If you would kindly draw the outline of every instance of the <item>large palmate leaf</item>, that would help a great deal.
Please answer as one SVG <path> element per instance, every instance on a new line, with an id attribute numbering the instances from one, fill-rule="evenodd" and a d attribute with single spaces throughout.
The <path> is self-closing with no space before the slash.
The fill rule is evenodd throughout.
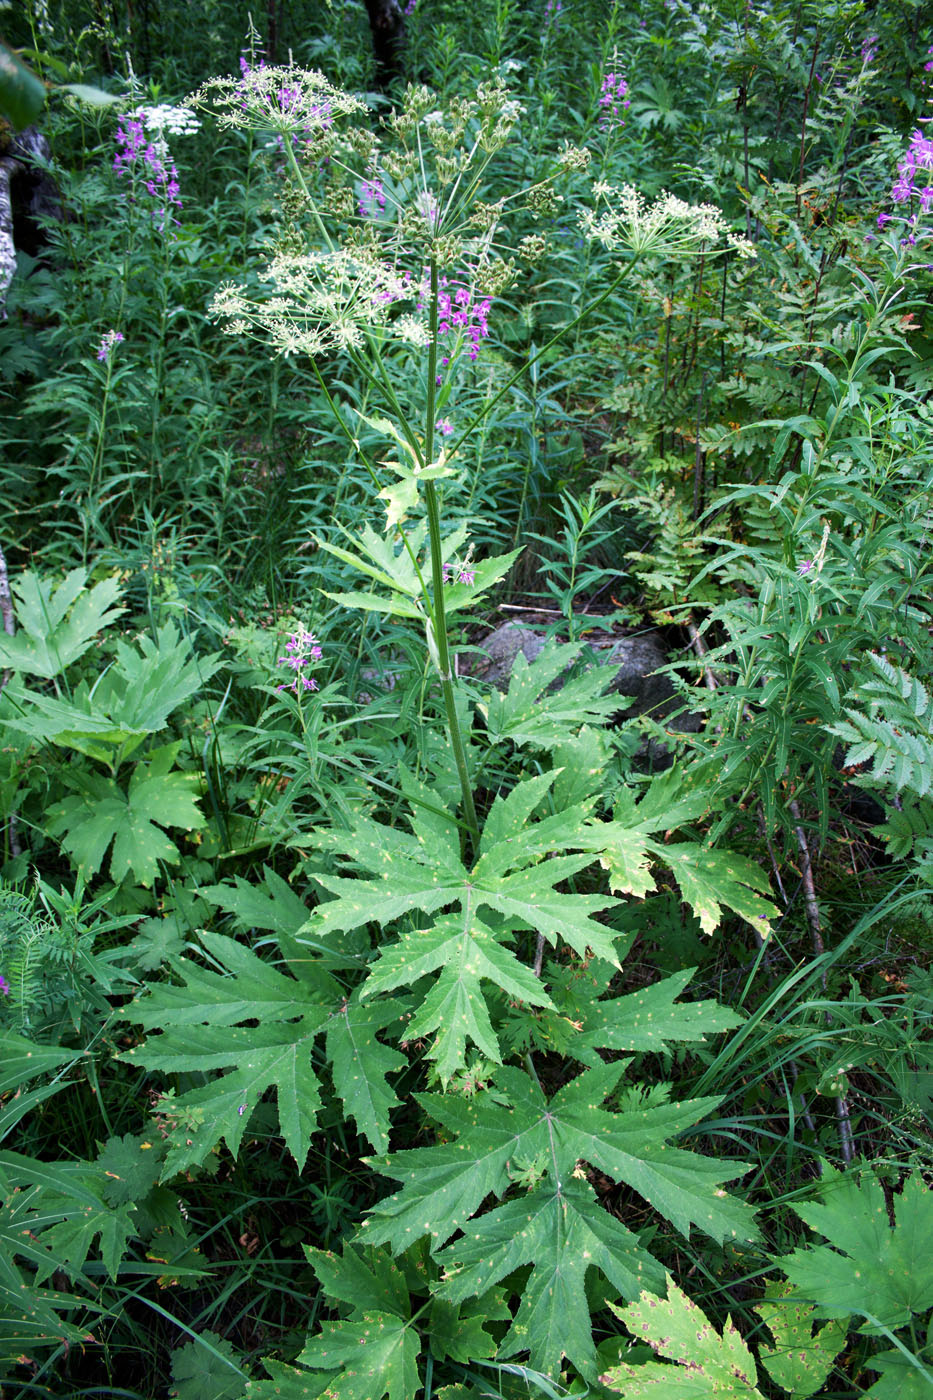
<path id="1" fill-rule="evenodd" d="M 111 778 L 77 769 L 69 777 L 77 792 L 49 809 L 48 833 L 62 838 L 61 845 L 89 877 L 99 871 L 112 842 L 111 877 L 118 882 L 131 871 L 138 882 L 148 887 L 158 876 L 160 863 L 174 864 L 179 858 L 178 848 L 165 832 L 165 826 L 191 831 L 205 826 L 206 819 L 197 804 L 201 784 L 197 774 L 172 770 L 181 743 L 174 743 L 155 750 L 146 761 L 135 764 L 127 792 Z"/>
<path id="2" fill-rule="evenodd" d="M 166 1177 L 203 1161 L 221 1139 L 235 1155 L 256 1105 L 269 1088 L 275 1087 L 281 1132 L 299 1167 L 304 1164 L 321 1100 L 319 1081 L 312 1064 L 312 1047 L 334 1006 L 327 1005 L 326 984 L 316 996 L 306 985 L 268 965 L 253 952 L 221 934 L 205 932 L 200 935 L 206 950 L 225 971 L 218 973 L 183 958 L 176 963 L 185 985 L 158 984 L 124 1010 L 123 1015 L 147 1028 L 159 1027 L 161 1034 L 126 1052 L 122 1057 L 160 1071 L 219 1071 L 221 1076 L 164 1102 L 162 1110 L 172 1127 L 172 1145 L 166 1160 Z"/>
<path id="3" fill-rule="evenodd" d="M 590 853 L 541 857 L 570 843 L 581 823 L 582 807 L 535 824 L 526 820 L 554 782 L 551 774 L 519 783 L 507 798 L 495 801 L 486 821 L 478 859 L 471 870 L 461 862 L 458 831 L 451 817 L 427 806 L 416 806 L 409 832 L 359 817 L 351 831 L 321 837 L 322 843 L 351 857 L 356 865 L 379 875 L 375 881 L 317 874 L 320 883 L 338 897 L 315 910 L 303 934 L 321 944 L 335 944 L 334 935 L 371 923 L 388 924 L 413 913 L 439 916 L 385 944 L 360 990 L 363 1001 L 438 973 L 409 1029 L 409 1035 L 431 1036 L 428 1052 L 445 1080 L 463 1067 L 469 1042 L 498 1062 L 502 1057 L 485 998 L 484 987 L 503 989 L 517 999 L 539 1007 L 551 1005 L 545 990 L 511 947 L 516 931 L 529 929 L 553 944 L 560 938 L 584 958 L 591 950 L 617 966 L 612 931 L 592 917 L 616 902 L 603 896 L 562 893 L 554 887 L 596 860 Z"/>
<path id="4" fill-rule="evenodd" d="M 632 1188 L 685 1235 L 694 1224 L 718 1240 L 753 1237 L 752 1211 L 720 1186 L 747 1169 L 741 1163 L 721 1163 L 673 1146 L 671 1140 L 702 1118 L 712 1101 L 672 1104 L 656 1091 L 648 1098 L 616 1088 L 626 1066 L 619 1062 L 586 1070 L 548 1100 L 523 1071 L 507 1067 L 497 1073 L 496 1090 L 466 1101 L 429 1093 L 418 1097 L 424 1107 L 443 1127 L 447 1142 L 372 1160 L 376 1169 L 402 1183 L 401 1189 L 376 1206 L 363 1228 L 365 1242 L 401 1250 L 427 1234 L 435 1250 L 459 1230 L 465 1231 L 437 1255 L 447 1273 L 438 1295 L 456 1303 L 483 1292 L 521 1266 L 532 1265 L 519 1311 L 499 1351 L 503 1357 L 529 1351 L 531 1366 L 553 1374 L 564 1355 L 589 1376 L 596 1366 L 585 1295 L 586 1270 L 597 1267 L 625 1297 L 636 1297 L 643 1287 L 660 1287 L 664 1274 L 634 1234 L 600 1206 L 581 1162 Z M 507 1200 L 467 1224 L 490 1195 Z M 599 1106 L 614 1090 L 621 1106 L 611 1112 Z"/>
<path id="5" fill-rule="evenodd" d="M 91 686 L 84 680 L 77 685 L 70 701 L 25 689 L 18 692 L 21 712 L 11 726 L 40 741 L 51 740 L 109 763 L 114 746 L 121 745 L 124 757 L 133 752 L 145 736 L 163 729 L 169 716 L 209 680 L 220 664 L 216 657 L 195 658 L 189 640 L 182 638 L 170 621 L 159 630 L 155 642 L 143 634 L 133 648 L 118 640 L 115 660 Z"/>
<path id="6" fill-rule="evenodd" d="M 32 572 L 25 573 L 11 583 L 19 629 L 12 637 L 0 631 L 0 669 L 8 668 L 47 679 L 57 677 L 88 650 L 97 634 L 125 610 L 116 604 L 121 589 L 120 581 L 112 577 L 87 588 L 87 571 L 78 567 L 69 573 L 56 587 L 52 578 L 43 578 Z"/>
<path id="7" fill-rule="evenodd" d="M 447 1357 L 464 1364 L 494 1355 L 496 1344 L 485 1324 L 506 1320 L 510 1317 L 500 1290 L 491 1290 L 461 1305 L 430 1295 L 437 1282 L 438 1268 L 425 1249 L 414 1248 L 399 1263 L 385 1250 L 345 1244 L 341 1255 L 306 1246 L 305 1253 L 314 1270 L 329 1307 L 342 1315 L 339 1321 L 327 1322 L 309 1339 L 298 1360 L 309 1371 L 287 1370 L 270 1360 L 263 1363 L 274 1378 L 273 1383 L 254 1382 L 247 1393 L 255 1400 L 325 1394 L 333 1400 L 365 1400 L 386 1395 L 411 1400 L 423 1392 L 418 1360 L 427 1338 L 434 1363 Z M 421 1306 L 426 1294 L 429 1306 Z"/>
<path id="8" fill-rule="evenodd" d="M 546 645 L 540 655 L 530 664 L 522 653 L 516 654 L 506 694 L 491 693 L 479 706 L 493 740 L 511 739 L 515 744 L 552 749 L 562 744 L 584 725 L 603 724 L 624 706 L 617 693 L 605 694 L 612 677 L 605 668 L 596 665 L 556 687 L 557 680 L 567 672 L 585 649 L 584 644 L 560 645 L 552 642 Z"/>
<path id="9" fill-rule="evenodd" d="M 888 1329 L 908 1324 L 913 1314 L 925 1312 L 933 1306 L 933 1193 L 924 1183 L 919 1172 L 913 1173 L 893 1200 L 894 1227 L 890 1222 L 884 1192 L 877 1178 L 868 1171 L 859 1176 L 825 1167 L 820 1186 L 820 1201 L 792 1207 L 805 1223 L 828 1240 L 827 1244 L 798 1249 L 779 1261 L 799 1297 L 814 1304 L 816 1317 L 838 1318 L 852 1314 L 867 1317 L 866 1331 L 877 1323 Z"/>
<path id="10" fill-rule="evenodd" d="M 724 1400 L 765 1400 L 756 1384 L 757 1374 L 754 1358 L 730 1319 L 720 1335 L 701 1310 L 667 1277 L 667 1298 L 657 1298 L 646 1292 L 626 1307 L 612 1309 L 634 1336 L 674 1364 L 651 1362 L 641 1365 L 620 1364 L 600 1378 L 610 1389 L 620 1391 L 624 1400 L 707 1400 L 718 1395 Z"/>
<path id="11" fill-rule="evenodd" d="M 206 1071 L 212 1076 L 207 1083 L 162 1101 L 161 1110 L 171 1141 L 165 1176 L 201 1163 L 221 1140 L 236 1154 L 258 1100 L 275 1087 L 281 1134 L 300 1168 L 304 1164 L 321 1102 L 319 1078 L 311 1061 L 316 1039 L 325 1033 L 336 1089 L 359 1128 L 377 1149 L 386 1146 L 389 1113 L 398 1101 L 386 1077 L 404 1064 L 404 1057 L 380 1041 L 377 1034 L 394 1021 L 401 1030 L 403 1007 L 393 1000 L 364 1008 L 318 965 L 303 966 L 300 978 L 282 972 L 233 939 L 204 930 L 200 939 L 219 972 L 183 957 L 172 961 L 184 984 L 157 983 L 121 1013 L 141 1026 L 162 1032 L 126 1052 L 124 1058 L 164 1072 Z"/>

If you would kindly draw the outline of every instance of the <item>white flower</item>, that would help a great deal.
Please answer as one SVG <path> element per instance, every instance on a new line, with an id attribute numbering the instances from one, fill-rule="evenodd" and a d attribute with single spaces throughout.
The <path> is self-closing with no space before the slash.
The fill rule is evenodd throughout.
<path id="1" fill-rule="evenodd" d="M 614 186 L 601 182 L 594 187 L 597 204 L 605 198 L 610 206 L 600 212 L 588 209 L 581 215 L 580 224 L 585 234 L 610 250 L 622 247 L 637 253 L 659 252 L 674 256 L 706 255 L 712 256 L 732 250 L 742 257 L 755 257 L 755 248 L 750 242 L 732 232 L 719 209 L 710 204 L 690 205 L 676 196 L 663 192 L 650 206 L 636 189 L 629 185 Z"/>

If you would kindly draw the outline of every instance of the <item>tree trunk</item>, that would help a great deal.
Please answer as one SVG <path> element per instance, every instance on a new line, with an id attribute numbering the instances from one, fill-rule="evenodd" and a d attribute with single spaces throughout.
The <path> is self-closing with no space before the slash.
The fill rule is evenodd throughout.
<path id="1" fill-rule="evenodd" d="M 404 14 L 399 0 L 365 0 L 372 36 L 373 48 L 376 64 L 376 83 L 384 91 L 397 79 L 403 76 L 404 62 Z"/>

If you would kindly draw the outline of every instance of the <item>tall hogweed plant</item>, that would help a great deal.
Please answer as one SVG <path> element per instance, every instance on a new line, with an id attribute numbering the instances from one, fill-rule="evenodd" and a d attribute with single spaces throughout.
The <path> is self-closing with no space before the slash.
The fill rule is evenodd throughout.
<path id="1" fill-rule="evenodd" d="M 374 132 L 361 102 L 313 72 L 243 62 L 239 77 L 208 81 L 190 101 L 224 125 L 266 134 L 286 173 L 280 224 L 265 268 L 217 290 L 211 312 L 235 336 L 250 336 L 275 354 L 307 358 L 340 429 L 370 474 L 381 520 L 320 547 L 366 583 L 331 595 L 337 604 L 417 626 L 446 736 L 418 773 L 402 765 L 392 779 L 408 817 L 391 823 L 374 797 L 315 835 L 303 871 L 319 897 L 308 919 L 271 915 L 277 962 L 226 934 L 202 932 L 200 956 L 171 959 L 177 982 L 152 984 L 123 1014 L 151 1034 L 122 1057 L 151 1071 L 207 1071 L 200 1086 L 163 1095 L 157 1110 L 167 1178 L 207 1168 L 222 1143 L 236 1156 L 266 1093 L 275 1088 L 279 1133 L 299 1170 L 336 1105 L 370 1147 L 369 1169 L 399 1188 L 377 1202 L 341 1255 L 305 1248 L 334 1318 L 310 1335 L 295 1368 L 267 1360 L 271 1381 L 252 1381 L 250 1395 L 482 1395 L 492 1365 L 553 1387 L 565 1369 L 594 1384 L 601 1365 L 590 1319 L 602 1299 L 662 1290 L 664 1276 L 637 1198 L 686 1239 L 694 1227 L 722 1244 L 755 1238 L 752 1208 L 724 1188 L 747 1168 L 676 1144 L 708 1115 L 715 1100 L 673 1101 L 664 1084 L 645 1085 L 629 1074 L 630 1057 L 736 1026 L 738 1017 L 712 1002 L 681 1003 L 685 974 L 624 994 L 614 980 L 634 936 L 621 895 L 646 896 L 656 887 L 651 865 L 665 866 L 708 933 L 730 909 L 765 937 L 774 910 L 763 873 L 746 857 L 705 845 L 694 829 L 710 812 L 710 794 L 671 774 L 642 791 L 623 782 L 608 721 L 617 706 L 597 668 L 574 669 L 584 646 L 549 647 L 533 666 L 518 662 L 504 696 L 458 679 L 452 624 L 504 576 L 516 556 L 474 558 L 458 458 L 509 385 L 464 414 L 459 389 L 502 291 L 544 244 L 547 219 L 561 203 L 560 172 L 582 169 L 586 155 L 566 147 L 550 176 L 523 190 L 498 191 L 494 159 L 514 135 L 519 108 L 497 81 L 445 103 L 420 86 Z M 712 208 L 600 182 L 574 219 L 610 256 L 613 271 L 580 315 L 616 295 L 635 264 L 752 251 Z M 298 709 L 315 705 L 316 638 L 300 631 L 289 646 L 283 696 Z M 421 1146 L 389 1150 L 402 1082 L 424 1086 L 415 1096 Z M 340 364 L 353 365 L 378 408 L 351 413 L 335 387 Z M 248 920 L 249 888 L 239 881 L 212 893 Z M 622 1209 L 606 1209 L 606 1191 L 621 1192 Z M 577 326 L 570 318 L 551 346 Z"/>

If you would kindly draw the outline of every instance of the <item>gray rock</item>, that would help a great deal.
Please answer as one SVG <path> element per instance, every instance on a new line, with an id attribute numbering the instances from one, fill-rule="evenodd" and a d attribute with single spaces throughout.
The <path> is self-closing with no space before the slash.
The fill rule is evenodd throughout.
<path id="1" fill-rule="evenodd" d="M 528 626 L 515 622 L 507 622 L 490 634 L 479 646 L 488 659 L 480 658 L 473 663 L 472 671 L 475 676 L 503 691 L 507 689 L 514 661 L 520 652 L 530 662 L 536 659 L 543 649 L 545 642 L 544 636 Z"/>
<path id="2" fill-rule="evenodd" d="M 606 667 L 615 669 L 615 675 L 609 683 L 627 703 L 620 703 L 619 719 L 624 720 L 645 714 L 676 732 L 697 732 L 703 723 L 700 717 L 691 713 L 676 714 L 682 703 L 668 675 L 656 673 L 671 660 L 662 634 L 657 629 L 618 639 L 610 648 L 597 648 L 597 654 Z M 479 646 L 486 657 L 472 663 L 473 676 L 501 690 L 506 690 L 516 657 L 520 652 L 530 663 L 536 659 L 545 645 L 545 635 L 522 623 L 507 622 L 490 634 Z M 667 767 L 672 760 L 665 745 L 653 739 L 648 739 L 637 756 L 654 768 Z"/>

